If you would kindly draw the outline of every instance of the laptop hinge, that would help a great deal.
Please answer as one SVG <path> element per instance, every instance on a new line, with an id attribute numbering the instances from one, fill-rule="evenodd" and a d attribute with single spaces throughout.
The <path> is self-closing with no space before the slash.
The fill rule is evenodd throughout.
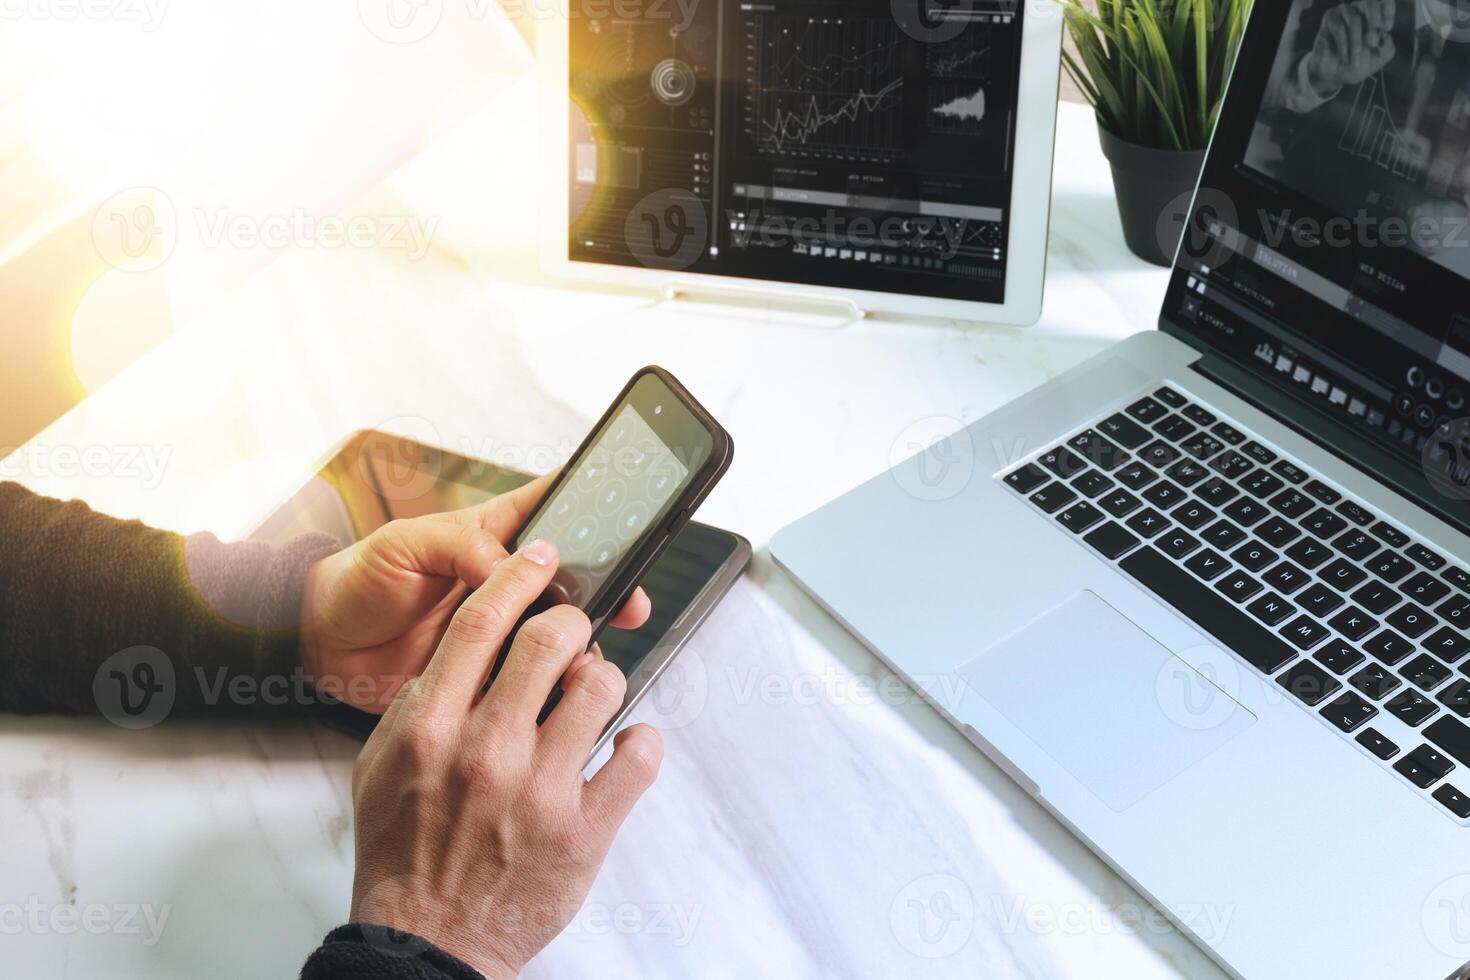
<path id="1" fill-rule="evenodd" d="M 1326 450 L 1343 462 L 1465 533 L 1470 533 L 1470 487 L 1463 488 L 1464 497 L 1454 497 L 1432 484 L 1423 468 L 1413 466 L 1364 437 L 1326 416 L 1302 399 L 1264 381 L 1217 353 L 1206 351 L 1190 367 L 1210 380 L 1226 388 Z"/>

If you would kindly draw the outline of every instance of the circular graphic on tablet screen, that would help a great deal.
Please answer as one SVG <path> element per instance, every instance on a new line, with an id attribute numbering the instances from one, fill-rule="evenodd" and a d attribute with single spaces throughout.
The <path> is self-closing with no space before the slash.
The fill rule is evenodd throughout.
<path id="1" fill-rule="evenodd" d="M 687 104 L 694 96 L 697 85 L 697 80 L 694 70 L 687 64 L 671 57 L 659 63 L 654 69 L 651 76 L 651 84 L 655 97 L 666 106 L 677 107 Z"/>

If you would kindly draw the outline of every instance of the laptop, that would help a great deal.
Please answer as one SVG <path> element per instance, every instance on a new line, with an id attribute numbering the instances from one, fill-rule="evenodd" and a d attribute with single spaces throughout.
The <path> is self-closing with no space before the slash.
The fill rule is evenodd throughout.
<path id="1" fill-rule="evenodd" d="M 1470 293 L 1466 195 L 1470 183 L 1470 32 L 1447 3 L 1397 0 L 1392 29 L 1360 51 L 1356 82 L 1313 60 L 1340 50 L 1341 2 L 1294 0 L 1255 6 L 1155 331 L 1139 333 L 780 532 L 771 551 L 810 594 L 930 700 L 944 716 L 1235 976 L 1256 978 L 1441 978 L 1461 973 L 1470 957 Z"/>
<path id="2" fill-rule="evenodd" d="M 1028 219 L 1049 209 L 1062 19 L 1058 6 L 1003 0 L 718 0 L 626 0 L 594 13 L 541 21 L 537 56 L 544 96 L 542 265 L 557 282 L 626 289 L 671 298 L 747 302 L 794 310 L 833 307 L 848 319 L 872 315 L 1026 324 L 1040 317 L 1048 223 Z"/>

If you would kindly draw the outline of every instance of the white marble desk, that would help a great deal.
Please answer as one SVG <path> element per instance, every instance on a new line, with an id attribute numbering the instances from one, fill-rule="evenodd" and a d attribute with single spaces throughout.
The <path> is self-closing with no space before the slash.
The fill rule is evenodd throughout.
<path id="1" fill-rule="evenodd" d="M 568 450 L 633 369 L 656 360 L 677 373 L 734 432 L 738 462 L 700 517 L 745 533 L 759 549 L 750 575 L 713 617 L 642 714 L 664 730 L 668 757 L 660 780 L 631 818 L 578 920 L 526 970 L 529 977 L 937 976 L 1088 980 L 1223 976 L 1189 941 L 1151 917 L 1136 893 L 934 714 L 795 588 L 763 550 L 776 529 L 889 465 L 914 428 L 957 427 L 1154 321 L 1166 276 L 1126 255 L 1090 116 L 1074 105 L 1062 112 L 1048 292 L 1043 322 L 1032 330 L 863 322 L 832 330 L 768 314 L 554 291 L 473 271 L 477 262 L 432 259 L 412 267 L 379 254 L 307 252 L 282 257 L 10 458 L 6 474 L 39 490 L 177 529 L 239 534 L 283 497 L 333 442 L 360 426 L 386 427 L 494 458 L 544 467 Z M 352 875 L 351 742 L 324 731 L 170 725 L 132 735 L 95 721 L 0 719 L 0 953 L 6 975 L 32 978 L 292 976 L 324 932 L 344 919 Z M 167 916 L 156 942 L 142 913 L 124 923 L 127 908 Z"/>

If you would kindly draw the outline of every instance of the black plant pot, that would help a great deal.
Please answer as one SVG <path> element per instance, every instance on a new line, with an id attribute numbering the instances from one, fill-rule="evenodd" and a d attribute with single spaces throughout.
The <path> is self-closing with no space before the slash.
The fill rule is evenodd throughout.
<path id="1" fill-rule="evenodd" d="M 1146 147 L 1120 139 L 1099 123 L 1098 127 L 1103 151 L 1111 165 L 1120 215 L 1127 245 L 1134 254 L 1147 261 L 1165 267 L 1171 266 L 1184 230 L 1192 195 L 1198 183 L 1205 156 L 1204 150 L 1178 151 Z"/>

